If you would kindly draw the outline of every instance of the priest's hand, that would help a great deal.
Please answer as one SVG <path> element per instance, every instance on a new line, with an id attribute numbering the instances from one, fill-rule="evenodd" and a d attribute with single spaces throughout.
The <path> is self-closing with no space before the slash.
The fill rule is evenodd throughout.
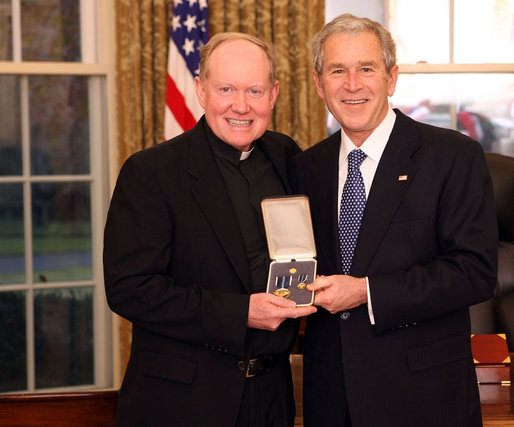
<path id="1" fill-rule="evenodd" d="M 313 306 L 304 306 L 300 307 L 293 301 L 267 293 L 258 293 L 250 295 L 250 300 L 247 326 L 251 328 L 275 331 L 286 318 L 297 318 L 309 315 L 314 313 L 318 310 Z"/>

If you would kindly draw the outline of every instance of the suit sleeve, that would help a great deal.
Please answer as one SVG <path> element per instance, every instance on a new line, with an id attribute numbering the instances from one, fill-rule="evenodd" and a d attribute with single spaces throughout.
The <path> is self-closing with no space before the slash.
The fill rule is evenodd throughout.
<path id="1" fill-rule="evenodd" d="M 173 237 L 176 231 L 172 214 L 169 210 L 160 186 L 150 168 L 138 156 L 132 156 L 125 164 L 120 172 L 109 210 L 104 235 L 104 269 L 106 293 L 109 306 L 115 312 L 140 327 L 157 334 L 196 345 L 215 347 L 233 354 L 243 355 L 249 303 L 249 295 L 207 289 L 196 283 L 177 283 L 174 277 L 170 277 L 169 271 L 173 252 L 177 250 Z"/>
<path id="2" fill-rule="evenodd" d="M 419 225 L 418 234 L 423 233 L 425 241 L 433 242 L 435 256 L 422 256 L 408 268 L 393 268 L 388 272 L 369 273 L 370 292 L 377 331 L 382 332 L 398 327 L 414 325 L 419 322 L 451 313 L 488 299 L 492 294 L 496 281 L 497 259 L 497 229 L 491 181 L 483 153 L 479 145 L 469 140 L 457 150 L 444 178 L 430 184 L 438 201 L 427 215 L 432 220 L 430 228 Z M 420 253 L 427 249 L 417 244 Z M 391 266 L 396 261 L 391 259 Z M 424 195 L 419 193 L 418 199 Z"/>

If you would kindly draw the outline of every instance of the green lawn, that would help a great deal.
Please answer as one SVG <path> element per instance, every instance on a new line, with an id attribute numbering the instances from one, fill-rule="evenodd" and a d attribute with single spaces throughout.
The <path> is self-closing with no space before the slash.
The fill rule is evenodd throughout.
<path id="1" fill-rule="evenodd" d="M 53 221 L 44 226 L 34 227 L 33 234 L 33 255 L 67 253 L 91 250 L 91 230 L 90 223 L 86 221 L 67 222 L 61 221 Z M 23 221 L 0 221 L 0 257 L 24 257 L 25 251 Z M 92 270 L 90 266 L 64 268 L 53 271 L 36 271 L 34 279 L 35 283 L 74 280 L 88 280 L 92 278 Z M 0 284 L 25 283 L 25 271 L 0 273 Z"/>
<path id="2" fill-rule="evenodd" d="M 54 221 L 45 227 L 34 227 L 33 238 L 33 250 L 35 254 L 40 254 L 91 250 L 91 228 L 89 222 L 70 223 Z M 4 255 L 13 256 L 24 254 L 24 239 L 23 226 L 21 221 L 0 222 L 0 256 Z"/>

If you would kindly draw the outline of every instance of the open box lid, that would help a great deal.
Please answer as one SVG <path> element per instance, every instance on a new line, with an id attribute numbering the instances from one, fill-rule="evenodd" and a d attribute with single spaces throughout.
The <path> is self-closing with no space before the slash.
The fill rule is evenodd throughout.
<path id="1" fill-rule="evenodd" d="M 311 259 L 316 256 L 316 251 L 308 196 L 292 196 L 272 197 L 263 199 L 261 203 L 270 258 L 277 261 L 290 261 L 291 259 L 302 260 Z"/>

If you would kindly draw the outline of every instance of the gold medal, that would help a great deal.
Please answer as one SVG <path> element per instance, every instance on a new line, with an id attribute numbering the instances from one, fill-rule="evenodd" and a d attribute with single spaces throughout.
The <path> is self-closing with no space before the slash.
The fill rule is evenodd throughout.
<path id="1" fill-rule="evenodd" d="M 298 283 L 297 288 L 301 290 L 302 290 L 306 288 L 306 284 L 302 282 L 303 283 Z"/>
<path id="2" fill-rule="evenodd" d="M 280 297 L 288 298 L 291 296 L 291 292 L 287 289 L 283 288 L 281 288 L 274 291 L 273 294 Z"/>

